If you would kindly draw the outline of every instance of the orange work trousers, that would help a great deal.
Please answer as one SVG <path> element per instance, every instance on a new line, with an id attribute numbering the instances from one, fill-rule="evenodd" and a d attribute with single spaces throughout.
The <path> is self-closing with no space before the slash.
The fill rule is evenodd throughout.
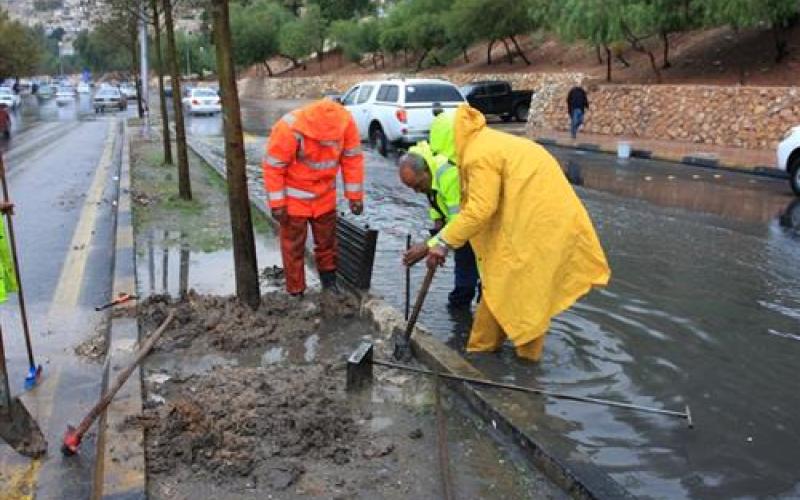
<path id="1" fill-rule="evenodd" d="M 334 210 L 316 217 L 287 216 L 280 226 L 280 242 L 287 292 L 291 294 L 298 294 L 304 292 L 306 288 L 304 265 L 305 248 L 308 225 L 311 226 L 314 244 L 314 254 L 318 272 L 322 273 L 336 270 L 336 211 Z"/>

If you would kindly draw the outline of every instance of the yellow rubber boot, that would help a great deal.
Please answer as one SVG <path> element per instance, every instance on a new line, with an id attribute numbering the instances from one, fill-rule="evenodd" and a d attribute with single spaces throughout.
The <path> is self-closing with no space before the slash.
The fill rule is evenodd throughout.
<path id="1" fill-rule="evenodd" d="M 486 304 L 485 300 L 480 302 L 474 317 L 473 323 L 467 345 L 467 351 L 472 352 L 493 352 L 500 349 L 506 337 L 501 327 L 494 317 Z"/>
<path id="2" fill-rule="evenodd" d="M 543 349 L 546 335 L 541 335 L 541 336 L 528 343 L 520 345 L 515 348 L 517 356 L 537 363 L 540 360 L 543 353 Z"/>

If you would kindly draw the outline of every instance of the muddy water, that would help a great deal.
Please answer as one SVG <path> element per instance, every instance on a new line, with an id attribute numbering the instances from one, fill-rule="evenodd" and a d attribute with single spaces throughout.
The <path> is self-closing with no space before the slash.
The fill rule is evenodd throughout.
<path id="1" fill-rule="evenodd" d="M 544 407 L 547 417 L 537 428 L 549 430 L 574 450 L 581 451 L 637 495 L 656 498 L 800 495 L 800 433 L 796 424 L 800 401 L 800 383 L 795 375 L 800 353 L 800 245 L 795 228 L 787 228 L 782 207 L 791 206 L 791 199 L 740 177 L 721 187 L 700 185 L 696 175 L 705 175 L 708 183 L 719 181 L 706 171 L 672 168 L 683 178 L 662 179 L 662 190 L 687 191 L 681 197 L 660 195 L 656 180 L 612 167 L 605 177 L 623 176 L 646 201 L 581 188 L 577 190 L 592 215 L 613 270 L 611 287 L 593 294 L 553 321 L 543 360 L 538 366 L 517 362 L 508 346 L 501 354 L 469 356 L 475 364 L 496 379 L 543 386 L 551 389 L 671 409 L 690 404 L 698 427 L 690 431 L 677 420 L 549 399 Z M 373 286 L 393 303 L 402 307 L 403 295 L 399 258 L 407 232 L 424 235 L 425 199 L 398 187 L 391 162 L 369 155 L 368 221 L 381 229 Z M 445 310 L 446 295 L 452 284 L 452 271 L 438 274 L 420 320 L 456 349 L 462 349 L 471 320 L 470 313 L 453 314 Z M 559 152 L 561 161 L 578 161 L 591 168 L 592 160 Z M 421 281 L 422 269 L 414 269 L 414 290 Z M 604 176 L 587 168 L 587 182 Z M 716 197 L 717 203 L 702 202 L 703 192 Z"/>

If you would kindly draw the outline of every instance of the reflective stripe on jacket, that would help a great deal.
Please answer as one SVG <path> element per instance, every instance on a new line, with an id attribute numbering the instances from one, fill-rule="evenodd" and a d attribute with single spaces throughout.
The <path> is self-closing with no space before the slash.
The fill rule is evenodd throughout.
<path id="1" fill-rule="evenodd" d="M 328 100 L 320 100 L 285 115 L 273 127 L 262 163 L 263 176 L 270 208 L 286 207 L 290 216 L 316 217 L 336 208 L 336 176 L 341 168 L 344 185 L 344 195 L 348 200 L 359 201 L 363 199 L 363 158 L 358 131 L 350 113 L 338 103 Z"/>

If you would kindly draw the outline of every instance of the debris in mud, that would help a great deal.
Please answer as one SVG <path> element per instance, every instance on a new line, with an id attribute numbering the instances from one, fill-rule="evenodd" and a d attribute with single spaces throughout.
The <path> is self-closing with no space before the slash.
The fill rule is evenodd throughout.
<path id="1" fill-rule="evenodd" d="M 325 293 L 309 293 L 306 299 L 319 303 L 320 307 L 311 312 L 298 307 L 296 299 L 282 292 L 268 293 L 261 298 L 263 306 L 255 311 L 234 297 L 203 296 L 190 291 L 185 299 L 176 301 L 165 295 L 153 295 L 140 306 L 140 316 L 143 330 L 148 330 L 163 321 L 169 310 L 175 308 L 176 318 L 155 349 L 166 350 L 193 346 L 201 348 L 209 347 L 228 352 L 238 352 L 249 349 L 264 347 L 280 341 L 280 339 L 309 334 L 317 328 L 323 318 L 335 317 L 350 318 L 355 316 L 358 310 L 357 298 L 347 295 L 337 296 Z"/>
<path id="2" fill-rule="evenodd" d="M 74 352 L 78 355 L 89 359 L 95 361 L 99 360 L 105 357 L 108 348 L 107 343 L 106 335 L 101 332 L 86 340 L 74 348 Z"/>
<path id="3" fill-rule="evenodd" d="M 264 268 L 261 273 L 261 280 L 267 284 L 271 286 L 282 286 L 285 282 L 285 276 L 284 269 L 277 265 L 273 265 Z"/>
<path id="4" fill-rule="evenodd" d="M 358 427 L 341 390 L 340 378 L 333 374 L 330 366 L 308 365 L 303 366 L 252 368 L 219 368 L 206 375 L 192 377 L 181 384 L 180 392 L 159 408 L 147 411 L 140 420 L 148 433 L 148 472 L 155 474 L 171 474 L 177 467 L 188 466 L 194 474 L 206 476 L 222 483 L 253 476 L 259 484 L 283 490 L 293 484 L 304 471 L 304 460 L 323 460 L 338 464 L 348 463 L 355 454 L 353 449 Z"/>
<path id="5" fill-rule="evenodd" d="M 135 190 L 131 190 L 131 198 L 134 203 L 144 206 L 147 206 L 153 203 L 153 199 L 145 193 Z"/>

